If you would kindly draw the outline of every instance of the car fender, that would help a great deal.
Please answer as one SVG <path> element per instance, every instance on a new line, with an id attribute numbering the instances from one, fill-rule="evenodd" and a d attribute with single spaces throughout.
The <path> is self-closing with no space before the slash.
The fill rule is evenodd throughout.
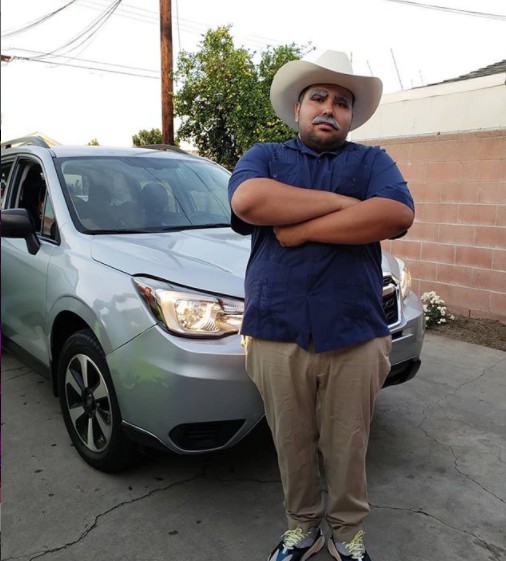
<path id="1" fill-rule="evenodd" d="M 135 288 L 131 276 L 91 260 L 79 263 L 69 264 L 68 257 L 61 254 L 52 258 L 48 271 L 48 294 L 47 298 L 48 312 L 48 324 L 51 329 L 60 314 L 70 312 L 83 320 L 94 332 L 106 355 L 123 345 L 157 323 L 146 308 Z M 97 290 L 97 279 L 101 279 L 99 290 Z"/>

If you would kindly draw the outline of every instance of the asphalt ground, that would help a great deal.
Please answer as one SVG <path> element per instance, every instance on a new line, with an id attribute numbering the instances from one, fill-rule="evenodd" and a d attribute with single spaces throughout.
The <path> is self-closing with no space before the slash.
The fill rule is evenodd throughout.
<path id="1" fill-rule="evenodd" d="M 72 447 L 49 383 L 5 351 L 2 355 L 2 560 L 93 561 L 264 561 L 286 528 L 276 458 L 268 430 L 263 424 L 233 449 L 213 454 L 183 457 L 149 452 L 138 467 L 117 475 L 107 475 L 86 466 Z M 506 353 L 427 333 L 422 356 L 422 366 L 416 377 L 407 383 L 382 390 L 377 402 L 368 457 L 368 473 L 371 513 L 365 525 L 367 547 L 373 561 L 506 561 Z M 326 548 L 310 559 L 331 561 Z"/>

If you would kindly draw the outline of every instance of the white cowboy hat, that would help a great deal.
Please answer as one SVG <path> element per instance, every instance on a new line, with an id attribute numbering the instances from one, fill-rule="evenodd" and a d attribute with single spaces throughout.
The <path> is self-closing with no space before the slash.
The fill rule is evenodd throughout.
<path id="1" fill-rule="evenodd" d="M 301 92 L 307 87 L 316 84 L 332 84 L 341 86 L 351 91 L 354 97 L 353 108 L 353 113 L 350 130 L 354 130 L 366 122 L 375 113 L 380 101 L 383 87 L 380 78 L 354 75 L 351 64 L 346 54 L 342 52 L 328 50 L 318 55 L 314 60 L 306 59 L 291 61 L 282 66 L 275 75 L 271 86 L 270 97 L 273 108 L 279 118 L 294 130 L 298 130 L 298 126 L 295 120 L 295 105 Z"/>

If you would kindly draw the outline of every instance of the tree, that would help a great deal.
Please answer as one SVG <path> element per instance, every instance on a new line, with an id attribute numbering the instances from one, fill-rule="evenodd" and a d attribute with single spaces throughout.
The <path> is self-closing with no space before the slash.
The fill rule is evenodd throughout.
<path id="1" fill-rule="evenodd" d="M 288 62 L 300 59 L 304 53 L 314 49 L 309 46 L 299 47 L 293 44 L 268 49 L 262 53 L 261 60 L 258 67 L 258 90 L 259 110 L 260 112 L 255 131 L 256 142 L 283 142 L 294 136 L 294 131 L 278 118 L 273 109 L 270 100 L 270 89 L 274 76 L 279 68 Z"/>
<path id="2" fill-rule="evenodd" d="M 269 49 L 263 54 L 258 69 L 253 62 L 254 54 L 243 48 L 235 48 L 230 32 L 230 25 L 207 31 L 201 43 L 201 50 L 196 53 L 181 51 L 175 76 L 179 91 L 174 93 L 174 114 L 182 120 L 177 133 L 177 140 L 185 140 L 195 145 L 201 155 L 212 159 L 231 170 L 241 155 L 257 141 L 285 140 L 293 136 L 293 132 L 276 117 L 270 105 L 269 91 L 273 76 L 279 67 L 287 61 L 301 58 L 304 48 L 293 45 Z"/>
<path id="3" fill-rule="evenodd" d="M 208 31 L 201 44 L 202 50 L 194 54 L 184 51 L 180 54 L 175 78 L 181 85 L 180 91 L 174 95 L 174 114 L 182 119 L 177 134 L 177 139 L 186 139 L 195 145 L 201 155 L 215 160 L 229 168 L 234 165 L 241 153 L 241 148 L 239 143 L 237 121 L 239 120 L 247 126 L 254 127 L 244 93 L 254 91 L 256 78 L 255 70 L 248 52 L 244 49 L 235 49 L 228 27 L 220 27 L 215 31 Z"/>
<path id="4" fill-rule="evenodd" d="M 161 130 L 157 128 L 154 128 L 149 131 L 145 129 L 140 130 L 137 135 L 132 136 L 132 141 L 133 145 L 138 147 L 153 144 L 162 144 L 163 140 Z"/>
<path id="5" fill-rule="evenodd" d="M 93 138 L 93 139 L 89 141 L 87 145 L 90 146 L 101 146 L 96 138 Z"/>

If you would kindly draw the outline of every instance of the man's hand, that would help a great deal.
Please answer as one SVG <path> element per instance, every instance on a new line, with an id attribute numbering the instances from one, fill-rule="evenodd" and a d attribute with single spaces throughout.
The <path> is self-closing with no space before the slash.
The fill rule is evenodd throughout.
<path id="1" fill-rule="evenodd" d="M 312 220 L 307 220 L 296 224 L 278 225 L 273 226 L 274 233 L 279 243 L 284 247 L 293 247 L 301 245 L 309 241 L 308 237 L 309 233 L 308 228 Z M 342 207 L 339 212 L 360 203 L 360 200 L 352 197 L 342 196 Z"/>
<path id="2" fill-rule="evenodd" d="M 305 223 L 300 223 L 295 225 L 275 226 L 273 227 L 274 233 L 277 239 L 281 246 L 286 247 L 293 247 L 301 245 L 308 241 L 304 234 L 304 227 Z"/>

